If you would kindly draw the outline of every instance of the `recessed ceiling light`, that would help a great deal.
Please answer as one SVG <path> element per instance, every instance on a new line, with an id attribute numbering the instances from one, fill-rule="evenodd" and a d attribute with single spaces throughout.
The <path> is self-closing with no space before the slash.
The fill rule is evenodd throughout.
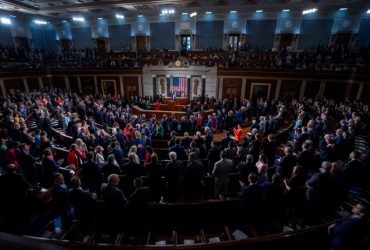
<path id="1" fill-rule="evenodd" d="M 119 19 L 124 19 L 124 15 L 120 14 L 116 14 L 116 18 Z"/>
<path id="2" fill-rule="evenodd" d="M 0 21 L 2 24 L 10 25 L 11 24 L 11 20 L 8 18 L 1 18 Z"/>
<path id="3" fill-rule="evenodd" d="M 317 12 L 318 9 L 314 8 L 312 9 L 310 9 L 302 11 L 303 16 L 304 15 L 313 13 Z"/>
<path id="4" fill-rule="evenodd" d="M 188 13 L 187 12 L 183 12 L 182 15 L 188 15 Z"/>
<path id="5" fill-rule="evenodd" d="M 140 18 L 144 16 L 143 15 L 141 14 L 136 17 Z"/>
<path id="6" fill-rule="evenodd" d="M 83 22 L 86 20 L 82 17 L 73 17 L 73 19 L 72 17 L 73 21 L 79 22 Z"/>
<path id="7" fill-rule="evenodd" d="M 338 9 L 341 11 L 345 11 L 349 9 L 345 7 Z"/>
<path id="8" fill-rule="evenodd" d="M 212 14 L 212 12 L 211 11 L 207 11 L 204 13 L 208 14 Z"/>
<path id="9" fill-rule="evenodd" d="M 287 9 L 284 9 L 281 11 L 285 12 L 289 12 L 291 10 Z"/>
<path id="10" fill-rule="evenodd" d="M 262 13 L 264 11 L 262 10 L 256 10 L 256 13 Z"/>
<path id="11" fill-rule="evenodd" d="M 99 20 L 100 20 L 104 19 L 101 17 L 96 18 Z"/>
<path id="12" fill-rule="evenodd" d="M 232 10 L 232 11 L 229 12 L 231 13 L 237 13 L 237 11 L 236 10 Z"/>

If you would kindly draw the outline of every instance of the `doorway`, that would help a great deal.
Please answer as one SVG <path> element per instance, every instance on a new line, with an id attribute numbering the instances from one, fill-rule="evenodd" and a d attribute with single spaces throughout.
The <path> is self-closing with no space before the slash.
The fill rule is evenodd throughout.
<path id="1" fill-rule="evenodd" d="M 230 50 L 235 51 L 237 51 L 239 48 L 239 39 L 240 35 L 238 34 L 230 34 L 229 37 L 228 41 L 228 45 L 230 49 Z"/>
<path id="2" fill-rule="evenodd" d="M 67 52 L 70 50 L 71 46 L 71 40 L 67 39 L 61 39 L 60 42 L 61 50 Z"/>
<path id="3" fill-rule="evenodd" d="M 108 52 L 107 43 L 108 42 L 106 38 L 97 38 L 96 41 L 96 46 L 99 52 Z"/>
<path id="4" fill-rule="evenodd" d="M 332 43 L 333 46 L 341 46 L 348 47 L 350 45 L 351 39 L 351 33 L 349 32 L 341 32 L 343 33 L 338 33 L 333 36 Z"/>
<path id="5" fill-rule="evenodd" d="M 114 80 L 102 80 L 101 82 L 102 90 L 102 94 L 104 95 L 108 95 L 109 93 L 112 97 L 113 96 L 117 95 L 116 81 Z"/>
<path id="6" fill-rule="evenodd" d="M 280 34 L 280 39 L 279 48 L 280 50 L 284 49 L 288 49 L 287 48 L 292 46 L 293 38 L 293 34 L 291 33 L 284 33 Z"/>
<path id="7" fill-rule="evenodd" d="M 137 52 L 141 52 L 146 51 L 146 37 L 144 36 L 136 36 L 136 44 Z"/>
<path id="8" fill-rule="evenodd" d="M 238 98 L 239 97 L 238 93 L 240 94 L 238 90 L 238 88 L 234 87 L 226 87 L 225 91 L 225 95 L 224 98 L 228 99 L 232 99 L 236 97 Z"/>
<path id="9" fill-rule="evenodd" d="M 191 51 L 191 36 L 189 35 L 181 35 L 181 51 L 187 52 L 185 51 Z"/>
<path id="10" fill-rule="evenodd" d="M 27 37 L 14 37 L 15 47 L 15 48 L 22 49 L 26 51 L 30 51 L 31 50 L 29 40 Z"/>

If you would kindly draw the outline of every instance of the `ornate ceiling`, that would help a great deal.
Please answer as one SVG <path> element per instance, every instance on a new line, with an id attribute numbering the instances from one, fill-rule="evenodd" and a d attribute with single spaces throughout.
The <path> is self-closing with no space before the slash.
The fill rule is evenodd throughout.
<path id="1" fill-rule="evenodd" d="M 53 19 L 66 19 L 78 15 L 83 16 L 87 19 L 96 19 L 97 17 L 108 18 L 114 18 L 115 14 L 119 13 L 128 18 L 139 15 L 152 16 L 158 16 L 164 8 L 171 8 L 175 10 L 174 16 L 180 16 L 182 12 L 191 12 L 195 11 L 202 13 L 209 11 L 216 15 L 224 15 L 229 12 L 235 10 L 242 15 L 247 15 L 254 12 L 259 9 L 263 10 L 266 15 L 275 15 L 283 9 L 289 9 L 293 13 L 301 13 L 303 9 L 312 8 L 318 8 L 321 15 L 328 15 L 345 6 L 351 14 L 356 15 L 365 11 L 370 8 L 370 0 L 0 0 L 0 9 L 10 13 L 21 15 L 21 13 L 25 13 L 47 17 Z"/>

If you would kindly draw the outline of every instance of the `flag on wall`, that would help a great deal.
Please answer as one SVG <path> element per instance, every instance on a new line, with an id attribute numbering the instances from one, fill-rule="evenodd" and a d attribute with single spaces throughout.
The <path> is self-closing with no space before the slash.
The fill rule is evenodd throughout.
<path id="1" fill-rule="evenodd" d="M 172 86 L 172 91 L 183 92 L 185 93 L 186 91 L 186 77 L 173 77 Z"/>

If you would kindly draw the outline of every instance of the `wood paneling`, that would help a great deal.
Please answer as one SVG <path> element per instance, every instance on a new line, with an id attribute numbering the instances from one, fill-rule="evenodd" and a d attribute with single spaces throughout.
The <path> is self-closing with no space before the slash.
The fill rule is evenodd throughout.
<path id="1" fill-rule="evenodd" d="M 124 94 L 124 98 L 127 100 L 129 100 L 131 96 L 137 95 L 139 94 L 139 90 L 138 77 L 134 77 L 135 76 L 131 77 L 123 77 Z"/>
<path id="2" fill-rule="evenodd" d="M 237 97 L 239 100 L 242 87 L 242 79 L 240 78 L 224 78 L 223 81 L 222 97 L 223 99 L 228 98 L 232 98 Z"/>
<path id="3" fill-rule="evenodd" d="M 69 76 L 69 78 L 70 88 L 72 92 L 79 92 L 78 84 L 77 79 L 77 77 L 73 76 Z"/>
<path id="4" fill-rule="evenodd" d="M 27 78 L 28 87 L 30 91 L 37 90 L 41 89 L 40 88 L 38 80 L 38 78 Z"/>
<path id="5" fill-rule="evenodd" d="M 48 89 L 53 88 L 53 82 L 51 77 L 42 77 L 43 87 L 44 89 Z"/>
<path id="6" fill-rule="evenodd" d="M 94 78 L 89 76 L 82 76 L 80 77 L 81 83 L 82 92 L 85 94 L 94 94 L 95 92 L 94 82 Z"/>
<path id="7" fill-rule="evenodd" d="M 299 97 L 301 85 L 301 81 L 297 80 L 282 80 L 281 82 L 281 86 L 279 95 L 279 99 L 285 99 L 289 100 L 294 99 L 298 99 Z"/>
<path id="8" fill-rule="evenodd" d="M 65 89 L 66 87 L 64 79 L 64 77 L 60 77 L 55 76 L 51 77 L 42 77 L 43 85 L 44 88 L 54 88 Z"/>
<path id="9" fill-rule="evenodd" d="M 52 81 L 53 85 L 54 88 L 65 89 L 66 87 L 65 81 L 64 77 L 52 77 Z"/>
<path id="10" fill-rule="evenodd" d="M 4 80 L 4 84 L 7 91 L 7 93 L 13 93 L 18 90 L 19 91 L 23 92 L 25 91 L 24 84 L 22 78 L 17 78 L 19 79 L 14 79 Z"/>
<path id="11" fill-rule="evenodd" d="M 347 97 L 350 99 L 355 99 L 358 91 L 359 85 L 358 83 L 333 82 L 326 82 L 326 84 L 324 92 L 324 97 L 338 101 L 342 101 L 343 100 Z"/>
<path id="12" fill-rule="evenodd" d="M 321 81 L 307 81 L 306 86 L 304 93 L 304 97 L 309 98 L 314 98 L 318 95 L 321 83 Z"/>
<path id="13" fill-rule="evenodd" d="M 370 98 L 370 84 L 366 84 L 366 82 L 363 87 L 362 92 L 360 97 L 360 101 L 365 102 L 363 103 L 368 103 L 368 104 L 370 103 L 369 98 L 370 100 L 369 96 Z"/>

